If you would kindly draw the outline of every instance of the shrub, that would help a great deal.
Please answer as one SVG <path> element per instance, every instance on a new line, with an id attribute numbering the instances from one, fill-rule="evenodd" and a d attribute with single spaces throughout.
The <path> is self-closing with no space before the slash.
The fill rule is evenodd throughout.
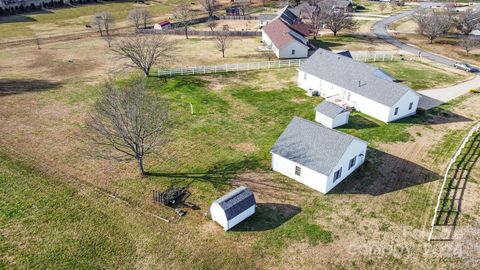
<path id="1" fill-rule="evenodd" d="M 416 113 L 419 115 L 424 115 L 426 111 L 425 109 L 421 108 L 417 108 Z"/>
<path id="2" fill-rule="evenodd" d="M 480 93 L 480 88 L 475 88 L 477 89 L 473 88 L 468 91 L 471 93 Z"/>

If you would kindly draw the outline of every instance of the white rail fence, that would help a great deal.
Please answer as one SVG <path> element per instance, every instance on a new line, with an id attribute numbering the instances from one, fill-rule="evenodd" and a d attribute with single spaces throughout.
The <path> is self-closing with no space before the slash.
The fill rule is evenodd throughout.
<path id="1" fill-rule="evenodd" d="M 306 59 L 290 59 L 286 60 L 282 60 L 258 62 L 229 64 L 210 66 L 202 66 L 184 67 L 161 69 L 158 70 L 158 76 L 192 75 L 201 74 L 221 73 L 226 72 L 233 72 L 257 70 L 268 69 L 274 69 L 300 66 Z M 388 54 L 371 54 L 367 55 L 354 55 L 353 58 L 358 61 L 368 62 L 391 61 L 401 60 L 403 56 L 402 55 Z"/>
<path id="2" fill-rule="evenodd" d="M 288 60 L 283 60 L 271 61 L 248 63 L 244 63 L 230 64 L 210 66 L 185 67 L 166 69 L 158 69 L 158 76 L 188 75 L 203 74 L 215 73 L 232 72 L 245 71 L 267 69 L 279 68 L 294 67 L 298 67 L 306 59 L 292 59 Z"/>
<path id="3" fill-rule="evenodd" d="M 480 122 L 479 122 L 471 129 L 460 146 L 457 150 L 452 158 L 449 163 L 446 170 L 437 200 L 437 204 L 436 205 L 434 215 L 431 224 L 431 230 L 428 238 L 428 242 L 432 240 L 433 232 L 434 232 L 435 222 L 437 218 L 438 210 L 440 203 L 447 179 L 450 170 L 452 165 L 453 165 L 472 135 L 480 129 Z"/>

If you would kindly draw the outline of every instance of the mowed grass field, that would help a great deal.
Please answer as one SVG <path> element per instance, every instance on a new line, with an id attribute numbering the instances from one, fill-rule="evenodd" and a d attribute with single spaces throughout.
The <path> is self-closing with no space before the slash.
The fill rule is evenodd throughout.
<path id="1" fill-rule="evenodd" d="M 111 12 L 116 21 L 115 27 L 124 27 L 128 26 L 127 16 L 129 11 L 135 8 L 146 8 L 156 20 L 173 18 L 172 14 L 174 9 L 181 3 L 190 3 L 187 1 L 181 0 L 147 1 L 143 4 L 126 1 L 107 1 L 106 2 L 78 5 L 72 7 L 58 8 L 26 14 L 4 17 L 0 17 L 0 41 L 40 37 L 63 34 L 68 34 L 73 32 L 92 31 L 84 26 L 91 23 L 91 17 L 98 12 L 107 11 Z M 200 6 L 197 4 L 191 6 L 200 12 Z"/>
<path id="2" fill-rule="evenodd" d="M 446 70 L 444 67 L 436 65 L 432 63 L 428 63 L 421 61 L 407 61 L 381 62 L 370 63 L 381 68 L 398 80 L 411 88 L 415 90 L 423 90 L 433 88 L 441 88 L 439 87 L 454 85 L 460 83 L 473 77 L 471 74 L 450 68 Z M 408 55 L 404 58 L 408 59 Z"/>
<path id="3" fill-rule="evenodd" d="M 175 124 L 171 134 L 171 142 L 162 153 L 146 158 L 146 169 L 152 175 L 145 179 L 137 178 L 134 164 L 86 159 L 80 128 L 90 106 L 95 99 L 98 85 L 66 84 L 52 90 L 1 96 L 0 124 L 6 135 L 0 138 L 1 163 L 1 261 L 3 266 L 24 268 L 69 268 L 74 262 L 76 268 L 264 269 L 314 268 L 321 264 L 327 268 L 406 267 L 411 265 L 445 267 L 451 263 L 461 263 L 461 257 L 441 258 L 420 252 L 433 207 L 436 186 L 442 166 L 457 146 L 453 143 L 439 151 L 430 151 L 450 131 L 465 132 L 478 113 L 472 105 L 479 101 L 479 96 L 473 94 L 440 108 L 398 123 L 384 124 L 357 113 L 353 114 L 349 125 L 340 129 L 369 141 L 368 166 L 352 175 L 326 196 L 271 171 L 269 149 L 294 115 L 313 120 L 315 107 L 322 98 L 306 96 L 295 84 L 296 69 L 282 69 L 267 71 L 167 78 L 148 78 L 147 85 L 150 90 L 171 101 Z M 219 226 L 203 217 L 212 201 L 237 185 L 247 185 L 254 190 L 258 203 L 257 214 L 231 232 L 224 232 Z M 152 204 L 151 190 L 162 190 L 172 185 L 187 186 L 192 195 L 187 200 L 200 206 L 201 211 L 188 210 L 186 218 L 177 217 L 172 209 Z M 399 245 L 407 245 L 413 252 L 378 254 L 367 247 L 373 245 L 385 249 L 392 249 L 394 238 Z M 151 214 L 173 219 L 169 224 L 155 218 Z M 106 194 L 114 194 L 129 204 L 112 198 Z M 428 251 L 435 251 L 436 246 L 428 246 Z M 191 103 L 195 113 L 189 112 Z M 127 77 L 120 83 L 128 83 Z"/>

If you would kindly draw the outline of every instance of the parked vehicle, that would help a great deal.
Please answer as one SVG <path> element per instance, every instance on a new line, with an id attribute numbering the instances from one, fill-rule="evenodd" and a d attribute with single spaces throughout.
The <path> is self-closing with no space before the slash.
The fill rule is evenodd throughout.
<path id="1" fill-rule="evenodd" d="M 467 72 L 478 72 L 479 70 L 479 69 L 469 64 L 465 63 L 456 63 L 454 66 L 455 68 L 463 70 Z"/>

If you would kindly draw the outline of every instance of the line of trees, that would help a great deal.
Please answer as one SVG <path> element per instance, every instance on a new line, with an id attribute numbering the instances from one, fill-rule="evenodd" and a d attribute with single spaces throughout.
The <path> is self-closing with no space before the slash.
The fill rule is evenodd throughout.
<path id="1" fill-rule="evenodd" d="M 470 51 L 479 46 L 479 41 L 469 34 L 476 29 L 480 29 L 480 12 L 476 12 L 471 9 L 469 9 L 464 12 L 457 14 L 454 7 L 447 6 L 447 8 L 443 10 L 422 10 L 413 15 L 413 19 L 417 24 L 417 33 L 427 38 L 431 44 L 437 39 L 446 36 L 451 29 L 453 28 L 460 32 L 461 36 L 461 39 L 458 43 L 465 51 L 468 56 Z"/>
<path id="2" fill-rule="evenodd" d="M 313 33 L 313 38 L 316 39 L 319 31 L 323 28 L 327 28 L 336 36 L 339 31 L 344 30 L 354 30 L 358 27 L 356 21 L 354 21 L 351 15 L 347 13 L 344 9 L 335 7 L 335 2 L 332 0 L 308 0 L 309 6 L 302 10 L 306 17 L 306 23 L 310 26 Z"/>

